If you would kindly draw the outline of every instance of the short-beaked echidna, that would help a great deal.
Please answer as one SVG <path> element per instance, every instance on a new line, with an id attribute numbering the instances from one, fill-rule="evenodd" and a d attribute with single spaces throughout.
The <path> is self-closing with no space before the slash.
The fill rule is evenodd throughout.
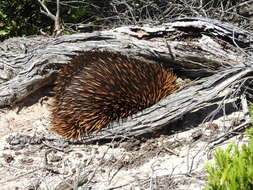
<path id="1" fill-rule="evenodd" d="M 119 54 L 105 51 L 89 51 L 81 54 L 72 59 L 70 63 L 65 66 L 58 76 L 55 83 L 56 85 L 53 91 L 54 96 L 52 108 L 52 130 L 65 138 L 71 138 L 78 139 L 83 135 L 93 131 L 96 131 L 104 127 L 112 121 L 129 116 L 158 102 L 158 101 L 174 92 L 177 88 L 176 77 L 171 71 L 160 64 L 148 63 Z"/>

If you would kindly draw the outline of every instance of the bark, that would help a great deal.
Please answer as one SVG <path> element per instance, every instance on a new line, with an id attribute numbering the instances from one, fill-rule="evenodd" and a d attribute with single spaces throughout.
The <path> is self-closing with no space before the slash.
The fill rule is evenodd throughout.
<path id="1" fill-rule="evenodd" d="M 83 51 L 95 50 L 104 50 L 118 52 L 125 55 L 154 63 L 158 62 L 166 64 L 174 68 L 177 74 L 181 77 L 191 79 L 195 81 L 183 87 L 174 94 L 150 108 L 120 122 L 115 122 L 111 124 L 112 128 L 102 130 L 94 136 L 84 137 L 85 140 L 89 140 L 103 138 L 112 138 L 132 135 L 136 136 L 147 133 L 160 128 L 178 119 L 183 115 L 193 111 L 202 107 L 216 98 L 224 90 L 229 89 L 226 95 L 233 94 L 250 83 L 253 70 L 252 61 L 253 46 L 252 42 L 253 38 L 250 32 L 231 25 L 214 20 L 199 18 L 185 18 L 158 25 L 134 26 L 126 26 L 104 31 L 89 33 L 82 33 L 62 36 L 55 38 L 48 38 L 40 36 L 21 38 L 15 38 L 4 41 L 0 45 L 0 107 L 13 105 L 21 101 L 30 94 L 46 85 L 51 84 L 54 77 L 62 64 L 66 64 L 75 55 Z M 243 84 L 238 87 L 237 84 Z"/>

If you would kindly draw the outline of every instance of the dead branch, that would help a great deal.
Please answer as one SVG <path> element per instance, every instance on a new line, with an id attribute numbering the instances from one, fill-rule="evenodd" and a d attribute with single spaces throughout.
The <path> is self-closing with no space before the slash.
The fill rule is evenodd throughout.
<path id="1" fill-rule="evenodd" d="M 44 9 L 40 9 L 41 13 L 45 15 L 53 20 L 55 24 L 54 32 L 54 36 L 58 36 L 62 34 L 63 30 L 61 25 L 60 22 L 60 0 L 56 0 L 56 7 L 57 5 L 56 15 L 53 15 L 49 10 L 45 4 L 45 0 L 38 0 L 38 1 L 42 7 Z"/>

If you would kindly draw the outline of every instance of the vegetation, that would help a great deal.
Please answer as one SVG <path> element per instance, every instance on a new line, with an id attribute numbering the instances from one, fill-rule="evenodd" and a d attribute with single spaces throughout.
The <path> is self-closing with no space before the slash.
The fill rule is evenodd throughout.
<path id="1" fill-rule="evenodd" d="M 109 28 L 119 25 L 140 24 L 154 22 L 163 22 L 168 19 L 187 16 L 202 16 L 210 18 L 216 18 L 226 21 L 231 21 L 246 28 L 249 27 L 253 28 L 252 22 L 248 17 L 253 14 L 247 10 L 247 5 L 245 0 L 226 0 L 222 1 L 216 0 L 173 0 L 169 1 L 165 0 L 109 0 L 105 1 L 97 0 L 75 0 L 77 1 L 60 0 L 61 9 L 60 13 L 61 23 L 64 27 L 64 33 L 86 32 L 90 32 L 94 30 Z M 207 164 L 206 169 L 208 176 L 208 182 L 204 190 L 248 190 L 253 189 L 253 128 L 247 131 L 249 138 L 249 142 L 241 146 L 235 144 L 231 144 L 224 150 L 220 149 L 215 152 L 214 157 L 214 164 Z M 24 36 L 41 34 L 41 31 L 49 35 L 53 34 L 54 26 L 54 22 L 49 18 L 41 13 L 41 6 L 37 0 L 2 0 L 0 3 L 0 41 L 17 36 Z M 54 14 L 56 11 L 56 4 L 55 0 L 46 0 L 45 4 L 50 11 Z M 251 117 L 253 118 L 253 105 L 250 108 Z"/>
<path id="2" fill-rule="evenodd" d="M 240 0 L 236 1 L 232 0 L 221 1 L 215 0 L 208 0 L 197 1 L 193 0 L 185 1 L 181 1 L 173 0 L 169 1 L 165 0 L 149 0 L 145 1 L 141 0 L 127 0 L 123 1 L 117 0 L 110 0 L 106 1 L 96 0 L 78 0 L 74 1 L 60 0 L 60 13 L 61 23 L 63 24 L 65 33 L 88 32 L 95 30 L 114 27 L 115 25 L 148 23 L 156 21 L 157 22 L 162 22 L 168 19 L 186 16 L 202 16 L 212 18 L 219 18 L 220 20 L 233 21 L 246 25 L 249 21 L 246 19 L 247 15 L 247 10 L 241 10 L 240 4 L 246 0 Z M 42 30 L 49 35 L 53 34 L 54 26 L 54 22 L 49 18 L 43 14 L 41 14 L 41 6 L 38 0 L 22 0 L 18 1 L 14 0 L 2 0 L 0 4 L 0 41 L 15 36 L 24 36 L 36 34 L 40 34 Z M 45 0 L 44 2 L 46 6 L 51 12 L 53 15 L 56 11 L 56 0 Z"/>
<path id="3" fill-rule="evenodd" d="M 208 182 L 204 190 L 253 190 L 253 128 L 250 129 L 245 133 L 249 136 L 249 140 L 248 144 L 242 144 L 241 148 L 233 143 L 229 145 L 227 149 L 224 150 L 220 149 L 215 152 L 214 157 L 215 162 L 214 165 L 209 163 L 206 166 L 206 170 L 208 174 Z M 250 107 L 251 118 L 253 118 L 253 106 Z"/>
<path id="4" fill-rule="evenodd" d="M 25 35 L 36 34 L 39 30 L 39 29 L 44 27 L 47 25 L 44 23 L 48 23 L 48 19 L 42 16 L 39 11 L 39 4 L 35 3 L 31 0 L 22 0 L 18 1 L 12 0 L 2 0 L 0 4 L 0 40 L 6 39 L 6 38 L 14 36 L 21 36 Z"/>

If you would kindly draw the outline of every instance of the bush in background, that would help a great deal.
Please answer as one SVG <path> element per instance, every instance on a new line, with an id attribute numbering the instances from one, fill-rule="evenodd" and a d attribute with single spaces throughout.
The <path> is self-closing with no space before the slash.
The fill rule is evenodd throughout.
<path id="1" fill-rule="evenodd" d="M 215 163 L 213 164 L 208 163 L 206 166 L 206 170 L 208 174 L 208 181 L 205 190 L 253 190 L 253 128 L 250 129 L 245 132 L 249 136 L 249 140 L 248 144 L 244 144 L 240 147 L 234 144 L 230 144 L 225 150 L 219 149 L 214 153 L 214 159 Z M 250 106 L 251 119 L 253 119 L 253 106 Z"/>
<path id="2" fill-rule="evenodd" d="M 20 36 L 36 34 L 38 33 L 40 29 L 52 24 L 52 22 L 47 18 L 42 15 L 41 14 L 39 10 L 40 10 L 40 5 L 36 2 L 38 1 L 30 0 L 18 0 L 20 1 L 12 0 L 2 0 L 0 4 L 0 39 L 1 41 L 7 38 L 15 36 Z"/>
<path id="3" fill-rule="evenodd" d="M 211 18 L 216 18 L 227 21 L 232 21 L 241 24 L 243 24 L 246 28 L 249 21 L 246 16 L 250 16 L 250 9 L 247 10 L 248 4 L 243 4 L 244 9 L 242 9 L 242 3 L 246 0 L 227 0 L 223 1 L 213 0 L 181 0 L 183 1 L 173 0 L 169 1 L 165 0 L 149 0 L 145 1 L 141 0 L 107 0 L 103 1 L 99 0 L 75 0 L 77 1 L 60 0 L 61 10 L 61 20 L 66 32 L 64 33 L 87 32 L 103 29 L 110 28 L 121 25 L 138 24 L 157 22 L 165 22 L 172 18 L 188 16 L 201 16 Z M 0 41 L 15 36 L 24 36 L 36 34 L 40 34 L 40 30 L 42 30 L 49 35 L 51 35 L 54 29 L 54 24 L 52 20 L 44 15 L 40 11 L 40 5 L 37 0 L 2 0 L 0 4 Z M 56 0 L 47 0 L 46 5 L 53 14 L 56 12 Z"/>

